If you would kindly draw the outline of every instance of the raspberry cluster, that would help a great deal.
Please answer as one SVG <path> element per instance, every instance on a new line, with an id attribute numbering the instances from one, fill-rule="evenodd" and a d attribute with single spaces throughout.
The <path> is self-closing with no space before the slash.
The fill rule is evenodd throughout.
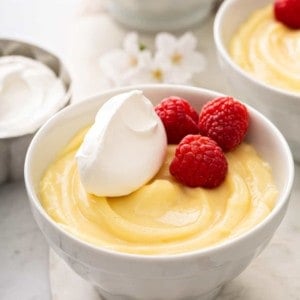
<path id="1" fill-rule="evenodd" d="M 186 99 L 172 96 L 164 99 L 155 107 L 155 111 L 161 119 L 165 127 L 169 144 L 178 144 L 176 148 L 175 155 L 169 167 L 170 173 L 180 182 L 187 186 L 194 187 L 198 187 L 213 188 L 219 186 L 225 179 L 228 169 L 227 161 L 224 152 L 230 151 L 234 149 L 241 143 L 245 136 L 249 125 L 249 117 L 247 109 L 245 105 L 231 97 L 218 97 L 206 103 L 202 108 L 199 115 L 196 111 Z"/>

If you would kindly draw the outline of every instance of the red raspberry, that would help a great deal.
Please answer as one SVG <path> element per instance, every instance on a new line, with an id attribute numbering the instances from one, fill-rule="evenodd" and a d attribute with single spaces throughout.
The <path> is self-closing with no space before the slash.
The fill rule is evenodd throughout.
<path id="1" fill-rule="evenodd" d="M 300 0 L 276 0 L 274 4 L 274 13 L 276 20 L 284 24 L 292 29 L 300 29 Z"/>
<path id="2" fill-rule="evenodd" d="M 204 105 L 200 113 L 199 120 L 199 127 L 201 135 L 207 136 L 215 140 L 224 151 L 230 151 L 239 145 L 245 137 L 249 124 L 249 117 L 247 109 L 242 103 L 230 97 L 219 97 L 221 98 L 216 98 Z"/>
<path id="3" fill-rule="evenodd" d="M 226 158 L 222 150 L 213 139 L 199 135 L 186 135 L 177 146 L 174 157 L 170 165 L 169 170 L 170 172 L 177 180 L 185 185 L 192 187 L 199 187 L 212 188 L 216 187 L 222 183 L 227 173 L 228 166 Z"/>
<path id="4" fill-rule="evenodd" d="M 179 143 L 182 138 L 188 134 L 194 134 L 199 133 L 198 122 L 199 117 L 197 112 L 194 109 L 189 103 L 188 101 L 182 98 L 172 96 L 162 100 L 160 104 L 155 107 L 155 111 L 161 119 L 165 127 L 169 144 L 175 144 Z"/>

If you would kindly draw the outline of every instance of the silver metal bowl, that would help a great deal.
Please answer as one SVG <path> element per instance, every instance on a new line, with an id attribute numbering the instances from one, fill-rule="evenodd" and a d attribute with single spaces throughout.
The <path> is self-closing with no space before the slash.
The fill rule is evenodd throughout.
<path id="1" fill-rule="evenodd" d="M 61 105 L 60 109 L 68 105 L 71 99 L 71 78 L 69 73 L 62 61 L 55 55 L 46 50 L 32 44 L 18 40 L 6 39 L 0 39 L 0 56 L 17 55 L 24 56 L 38 61 L 44 64 L 54 71 L 57 77 L 61 80 L 65 87 L 65 93 L 61 101 Z M 25 155 L 29 144 L 35 132 L 15 137 L 0 138 L 0 184 L 9 181 L 19 180 L 23 178 L 23 171 Z"/>

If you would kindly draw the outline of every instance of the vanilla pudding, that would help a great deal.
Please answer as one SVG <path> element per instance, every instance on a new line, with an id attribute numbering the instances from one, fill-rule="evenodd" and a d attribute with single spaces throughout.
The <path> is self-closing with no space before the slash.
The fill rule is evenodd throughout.
<path id="1" fill-rule="evenodd" d="M 163 159 L 159 170 L 143 181 L 129 193 L 123 191 L 123 196 L 111 197 L 104 195 L 96 196 L 94 192 L 88 192 L 80 170 L 83 166 L 77 163 L 76 156 L 82 155 L 81 148 L 87 135 L 91 133 L 90 129 L 82 129 L 68 144 L 52 164 L 47 169 L 40 183 L 39 197 L 43 207 L 53 220 L 59 224 L 66 231 L 91 244 L 120 252 L 153 255 L 183 253 L 211 246 L 235 237 L 249 230 L 262 221 L 271 211 L 276 203 L 278 191 L 274 183 L 270 166 L 262 160 L 255 150 L 250 144 L 244 143 L 231 152 L 226 153 L 228 164 L 228 173 L 224 182 L 216 189 L 190 188 L 179 183 L 169 174 L 169 166 L 175 150 L 175 146 L 164 144 L 163 139 L 158 139 L 158 147 Z M 125 177 L 120 186 L 131 183 L 135 170 L 122 170 Z M 111 168 L 118 168 L 113 156 L 110 156 Z M 127 93 L 127 97 L 122 96 L 121 99 L 131 100 Z M 120 151 L 128 146 L 120 144 Z M 106 123 L 105 128 L 111 128 L 111 124 Z M 157 167 L 156 157 L 152 157 L 154 163 Z M 151 154 L 145 162 L 151 162 Z M 113 134 L 109 134 L 111 139 L 116 138 Z M 165 158 L 165 148 L 167 148 L 167 154 Z M 100 110 L 96 119 L 101 115 Z M 140 160 L 137 153 L 136 160 Z M 118 179 L 115 184 L 119 185 Z M 92 172 L 97 176 L 96 171 Z"/>
<path id="2" fill-rule="evenodd" d="M 152 254 L 169 254 L 186 252 L 210 246 L 236 236 L 250 229 L 263 220 L 270 212 L 275 204 L 277 196 L 277 190 L 274 184 L 269 166 L 261 160 L 253 148 L 247 144 L 241 145 L 233 152 L 226 155 L 229 162 L 229 172 L 225 181 L 220 187 L 212 190 L 200 188 L 188 188 L 176 182 L 169 173 L 168 169 L 169 161 L 174 151 L 174 146 L 169 146 L 167 159 L 159 172 L 154 179 L 130 195 L 119 197 L 98 197 L 86 192 L 80 180 L 75 157 L 78 148 L 82 142 L 85 132 L 80 132 L 70 143 L 56 162 L 49 167 L 41 183 L 40 192 L 40 197 L 42 205 L 51 218 L 59 224 L 66 230 L 83 240 L 95 245 L 127 253 Z"/>
<path id="3" fill-rule="evenodd" d="M 66 91 L 63 83 L 50 68 L 38 61 L 27 57 L 14 55 L 0 57 L 0 138 L 8 138 L 22 135 L 32 133 L 38 129 L 48 118 L 66 104 L 63 101 Z"/>
<path id="4" fill-rule="evenodd" d="M 256 78 L 275 87 L 293 92 L 300 93 L 300 30 L 294 30 L 289 28 L 276 20 L 274 16 L 273 5 L 269 4 L 263 8 L 259 9 L 250 15 L 248 19 L 240 27 L 231 40 L 229 52 L 234 61 L 238 64 L 245 70 L 250 73 Z"/>

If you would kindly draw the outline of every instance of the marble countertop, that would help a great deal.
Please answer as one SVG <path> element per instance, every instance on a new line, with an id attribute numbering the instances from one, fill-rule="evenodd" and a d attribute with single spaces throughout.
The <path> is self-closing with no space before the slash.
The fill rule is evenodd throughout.
<path id="1" fill-rule="evenodd" d="M 0 4 L 0 35 L 10 36 L 32 40 L 58 53 L 66 62 L 71 72 L 74 84 L 74 102 L 107 88 L 101 79 L 101 74 L 95 62 L 101 54 L 111 48 L 119 46 L 127 30 L 114 23 L 108 15 L 103 10 L 101 0 L 85 1 L 70 0 L 66 1 L 52 1 L 52 5 L 42 12 L 48 15 L 47 22 L 43 23 L 40 15 L 41 27 L 30 25 L 23 20 L 30 20 L 32 12 L 30 9 L 24 10 L 23 19 L 18 20 L 19 27 L 11 21 L 18 17 L 22 7 L 17 11 L 10 6 L 12 2 L 2 0 Z M 59 299 L 51 296 L 51 290 L 49 282 L 49 249 L 45 240 L 34 221 L 31 214 L 25 189 L 24 182 L 19 182 L 0 185 L 0 299 L 11 300 L 19 299 L 30 300 L 40 299 L 44 300 Z M 270 300 L 289 299 L 293 300 L 300 299 L 300 200 L 300 166 L 296 164 L 296 177 L 290 204 L 287 214 L 271 242 L 262 254 L 251 264 L 249 268 L 236 279 L 225 287 L 218 299 Z M 205 56 L 207 60 L 206 68 L 197 79 L 196 85 L 230 94 L 229 89 L 218 65 L 212 35 L 213 15 L 204 23 L 193 31 L 199 39 L 199 49 Z M 61 9 L 56 17 L 60 26 L 53 28 L 49 24 L 51 13 L 56 16 L 58 4 Z M 143 34 L 142 39 L 151 44 L 154 36 Z M 3 18 L 1 11 L 12 16 Z M 28 2 L 39 3 L 35 0 L 26 1 L 28 7 Z M 41 32 L 49 34 L 48 40 Z M 15 1 L 22 6 L 22 1 Z"/>

